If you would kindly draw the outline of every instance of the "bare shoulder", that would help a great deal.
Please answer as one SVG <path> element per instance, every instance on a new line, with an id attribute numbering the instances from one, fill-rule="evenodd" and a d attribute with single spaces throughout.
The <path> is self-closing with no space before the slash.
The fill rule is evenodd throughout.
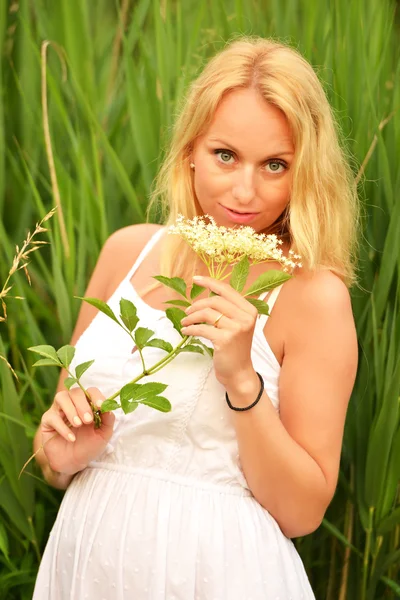
<path id="1" fill-rule="evenodd" d="M 142 223 L 124 227 L 111 234 L 105 243 L 104 247 L 104 251 L 108 254 L 115 256 L 116 252 L 122 258 L 127 255 L 127 261 L 129 261 L 129 256 L 131 257 L 140 252 L 143 247 L 154 233 L 164 226 L 161 225 L 148 223 Z"/>
<path id="2" fill-rule="evenodd" d="M 319 308 L 323 310 L 346 310 L 351 309 L 350 293 L 345 283 L 341 280 L 339 276 L 327 269 L 323 269 L 313 273 L 307 272 L 300 274 L 292 279 L 293 289 L 297 293 L 301 308 L 309 307 L 313 309 Z"/>
<path id="3" fill-rule="evenodd" d="M 141 223 L 122 228 L 114 232 L 107 240 L 102 250 L 103 258 L 110 266 L 110 277 L 107 286 L 107 290 L 109 295 L 125 276 L 144 247 L 151 237 L 160 229 L 165 227 L 161 225 L 148 223 Z"/>
<path id="4" fill-rule="evenodd" d="M 144 246 L 150 238 L 161 226 L 144 223 L 125 227 L 113 233 L 104 244 L 85 293 L 85 297 L 94 297 L 106 302 L 125 276 Z M 71 343 L 74 344 L 96 315 L 97 309 L 87 303 L 82 303 L 77 322 L 72 337 Z"/>
<path id="5" fill-rule="evenodd" d="M 343 281 L 335 274 L 329 270 L 325 269 L 314 272 L 302 272 L 297 275 L 289 282 L 290 292 L 296 299 L 296 306 L 299 311 L 312 311 L 316 310 L 325 311 L 351 312 L 351 300 L 349 290 Z"/>
<path id="6" fill-rule="evenodd" d="M 282 302 L 282 314 L 285 318 L 285 343 L 286 349 L 304 347 L 306 340 L 316 345 L 327 344 L 335 339 L 342 351 L 347 349 L 353 356 L 356 351 L 357 339 L 350 294 L 346 284 L 335 274 L 329 270 L 319 270 L 313 273 L 303 272 L 297 275 L 287 282 L 287 289 Z"/>

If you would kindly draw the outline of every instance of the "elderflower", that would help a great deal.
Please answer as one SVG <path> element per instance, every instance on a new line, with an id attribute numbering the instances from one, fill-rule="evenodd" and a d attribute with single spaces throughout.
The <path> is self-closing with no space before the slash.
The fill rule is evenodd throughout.
<path id="1" fill-rule="evenodd" d="M 301 257 L 289 249 L 289 257 L 285 257 L 280 246 L 284 243 L 274 234 L 257 234 L 250 226 L 243 226 L 233 229 L 217 225 L 213 217 L 208 215 L 201 217 L 197 216 L 190 220 L 180 214 L 177 218 L 176 224 L 169 227 L 169 234 L 178 234 L 185 240 L 208 267 L 211 276 L 220 278 L 227 265 L 236 264 L 245 256 L 254 264 L 270 261 L 278 261 L 286 272 L 302 265 L 298 261 Z M 206 217 L 211 222 L 206 222 Z"/>

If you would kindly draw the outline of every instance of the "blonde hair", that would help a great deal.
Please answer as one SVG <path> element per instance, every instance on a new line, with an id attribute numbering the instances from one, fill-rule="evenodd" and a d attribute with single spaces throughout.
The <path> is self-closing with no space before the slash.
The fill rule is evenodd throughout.
<path id="1" fill-rule="evenodd" d="M 169 150 L 157 176 L 148 207 L 147 216 L 154 204 L 160 202 L 165 226 L 174 223 L 179 213 L 190 219 L 202 213 L 194 192 L 189 161 L 194 140 L 206 131 L 222 98 L 235 89 L 254 88 L 270 103 L 279 108 L 286 117 L 292 132 L 296 155 L 291 167 L 293 174 L 290 199 L 287 209 L 266 233 L 273 232 L 289 239 L 291 246 L 301 256 L 304 267 L 311 271 L 321 268 L 332 269 L 349 287 L 355 280 L 355 262 L 359 208 L 354 177 L 347 158 L 339 143 L 339 136 L 331 108 L 316 74 L 309 63 L 295 50 L 281 43 L 258 37 L 242 37 L 229 44 L 210 60 L 196 80 L 192 82 L 176 121 Z M 166 249 L 162 254 L 161 273 L 167 276 L 183 276 L 193 272 L 195 255 L 186 243 L 178 236 L 167 235 L 165 239 Z"/>

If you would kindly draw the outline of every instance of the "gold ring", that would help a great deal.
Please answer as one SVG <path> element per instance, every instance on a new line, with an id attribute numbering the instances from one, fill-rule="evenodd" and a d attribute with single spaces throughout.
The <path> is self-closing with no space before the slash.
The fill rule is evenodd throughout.
<path id="1" fill-rule="evenodd" d="M 217 318 L 213 324 L 214 328 L 218 322 L 224 315 L 221 313 Z"/>

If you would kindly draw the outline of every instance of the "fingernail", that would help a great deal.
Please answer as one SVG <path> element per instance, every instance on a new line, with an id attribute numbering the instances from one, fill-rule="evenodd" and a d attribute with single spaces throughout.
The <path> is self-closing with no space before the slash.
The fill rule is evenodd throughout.
<path id="1" fill-rule="evenodd" d="M 88 412 L 86 412 L 85 414 L 84 412 L 83 418 L 86 423 L 89 423 L 92 419 L 92 414 Z"/>
<path id="2" fill-rule="evenodd" d="M 102 406 L 103 402 L 103 400 L 99 400 L 96 402 L 96 406 L 99 408 Z"/>
<path id="3" fill-rule="evenodd" d="M 194 276 L 193 275 L 193 280 L 200 280 L 204 278 L 201 276 L 196 276 L 198 275 Z"/>
<path id="4" fill-rule="evenodd" d="M 73 419 L 74 423 L 78 426 L 82 425 L 82 423 L 81 419 L 77 416 L 76 415 Z"/>
<path id="5" fill-rule="evenodd" d="M 69 435 L 68 433 L 68 437 L 72 443 L 73 442 L 76 440 L 76 439 L 75 435 L 71 433 Z"/>

